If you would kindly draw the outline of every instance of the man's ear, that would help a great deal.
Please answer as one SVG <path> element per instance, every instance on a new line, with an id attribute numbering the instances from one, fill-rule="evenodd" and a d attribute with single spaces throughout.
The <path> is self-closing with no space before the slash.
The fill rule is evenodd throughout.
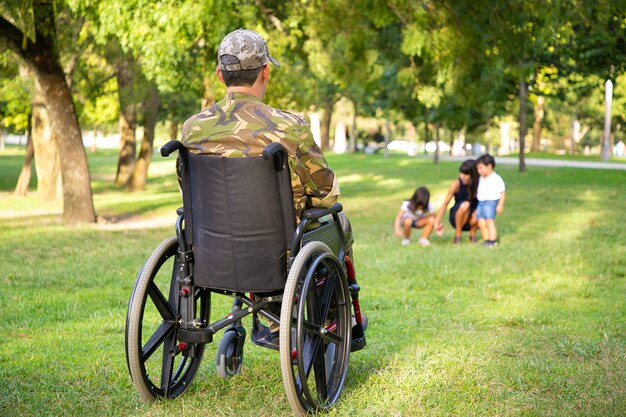
<path id="1" fill-rule="evenodd" d="M 223 75 L 221 69 L 218 67 L 216 67 L 216 74 L 219 80 L 222 84 L 225 84 L 223 77 Z"/>
<path id="2" fill-rule="evenodd" d="M 268 79 L 269 79 L 269 75 L 270 71 L 269 66 L 271 65 L 267 64 L 263 67 L 262 74 L 262 78 L 264 81 Z"/>

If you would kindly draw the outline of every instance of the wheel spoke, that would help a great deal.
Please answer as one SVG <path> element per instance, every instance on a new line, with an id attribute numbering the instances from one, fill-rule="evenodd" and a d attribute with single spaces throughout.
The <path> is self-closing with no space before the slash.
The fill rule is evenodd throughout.
<path id="1" fill-rule="evenodd" d="M 143 347 L 142 350 L 142 362 L 145 363 L 158 348 L 162 344 L 166 337 L 170 335 L 175 328 L 174 323 L 172 322 L 165 322 L 164 320 L 161 324 Z"/>
<path id="2" fill-rule="evenodd" d="M 308 321 L 303 320 L 302 323 L 303 331 L 310 334 L 314 335 L 320 338 L 325 341 L 337 344 L 343 343 L 343 338 L 339 335 L 337 333 L 331 332 L 320 334 L 320 326 L 312 323 Z"/>
<path id="3" fill-rule="evenodd" d="M 159 289 L 154 282 L 151 282 L 148 289 L 148 293 L 158 311 L 163 319 L 167 321 L 171 321 L 175 320 L 175 313 L 172 308 L 170 304 L 165 298 Z"/>
<path id="4" fill-rule="evenodd" d="M 187 356 L 183 356 L 180 363 L 177 368 L 177 369 L 172 378 L 171 377 L 172 382 L 176 382 L 182 373 L 185 368 L 186 365 L 189 358 Z"/>
<path id="5" fill-rule="evenodd" d="M 315 380 L 317 391 L 320 397 L 325 400 L 327 398 L 326 375 L 326 368 L 324 350 L 323 344 L 319 343 L 314 357 L 313 362 L 315 374 Z"/>
<path id="6" fill-rule="evenodd" d="M 326 281 L 321 293 L 318 298 L 319 314 L 321 318 L 325 320 L 328 316 L 328 314 L 331 304 L 333 295 L 335 291 L 335 284 L 337 277 L 337 273 L 333 271 L 326 277 Z"/>
<path id="7" fill-rule="evenodd" d="M 170 355 L 169 352 L 175 345 L 176 341 L 176 332 L 172 332 L 165 338 L 164 343 L 163 356 L 161 374 L 161 388 L 166 398 L 170 398 L 170 392 L 172 381 L 172 375 L 175 356 Z"/>

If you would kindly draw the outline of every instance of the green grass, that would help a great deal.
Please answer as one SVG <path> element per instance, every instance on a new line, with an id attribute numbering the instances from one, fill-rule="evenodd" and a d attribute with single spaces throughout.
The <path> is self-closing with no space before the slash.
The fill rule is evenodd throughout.
<path id="1" fill-rule="evenodd" d="M 390 225 L 403 198 L 408 198 L 417 185 L 428 185 L 436 207 L 456 173 L 458 164 L 402 157 L 328 155 L 329 162 L 339 175 L 343 203 L 355 230 L 355 255 L 362 305 L 369 318 L 366 350 L 353 354 L 341 402 L 327 415 L 392 416 L 438 415 L 527 416 L 626 415 L 626 174 L 622 171 L 532 167 L 523 175 L 513 166 L 497 167 L 508 186 L 505 213 L 497 218 L 500 245 L 492 250 L 468 244 L 453 247 L 450 227 L 427 248 L 401 247 Z M 136 274 L 154 247 L 173 231 L 174 210 L 180 203 L 172 162 L 156 157 L 147 191 L 129 195 L 110 185 L 117 162 L 113 153 L 90 156 L 97 213 L 112 224 L 66 228 L 60 221 L 60 203 L 40 203 L 34 194 L 24 198 L 13 197 L 11 192 L 20 168 L 21 154 L 0 154 L 0 384 L 0 415 L 41 416 L 77 415 L 110 416 L 275 416 L 291 414 L 282 388 L 278 354 L 246 343 L 243 374 L 225 383 L 217 377 L 214 366 L 216 343 L 209 344 L 204 361 L 191 389 L 180 399 L 148 405 L 139 402 L 125 365 L 124 334 L 126 306 Z M 226 311 L 229 301 L 218 299 L 216 317 Z M 124 228 L 125 222 L 140 220 L 142 227 Z M 156 223 L 169 215 L 172 221 Z"/>

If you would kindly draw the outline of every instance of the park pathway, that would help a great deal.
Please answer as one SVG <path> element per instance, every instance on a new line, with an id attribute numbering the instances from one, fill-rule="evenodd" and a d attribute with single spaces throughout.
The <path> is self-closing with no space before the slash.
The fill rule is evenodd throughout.
<path id="1" fill-rule="evenodd" d="M 526 165 L 530 167 L 534 166 L 541 167 L 565 167 L 578 168 L 601 169 L 626 170 L 626 163 L 594 161 L 580 161 L 553 159 L 529 158 L 525 158 Z M 500 164 L 505 165 L 518 165 L 520 160 L 516 157 L 503 157 L 495 157 L 496 161 L 496 165 Z M 453 161 L 464 161 L 472 156 L 469 157 L 442 155 L 440 160 Z"/>

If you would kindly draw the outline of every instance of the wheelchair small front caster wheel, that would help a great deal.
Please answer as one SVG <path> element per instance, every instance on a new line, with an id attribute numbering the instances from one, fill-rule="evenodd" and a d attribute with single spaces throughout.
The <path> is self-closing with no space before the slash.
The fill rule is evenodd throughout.
<path id="1" fill-rule="evenodd" d="M 243 360 L 243 348 L 245 337 L 245 332 L 241 333 L 236 330 L 227 330 L 224 334 L 217 349 L 216 360 L 216 367 L 218 376 L 225 380 L 240 373 L 241 367 Z"/>

